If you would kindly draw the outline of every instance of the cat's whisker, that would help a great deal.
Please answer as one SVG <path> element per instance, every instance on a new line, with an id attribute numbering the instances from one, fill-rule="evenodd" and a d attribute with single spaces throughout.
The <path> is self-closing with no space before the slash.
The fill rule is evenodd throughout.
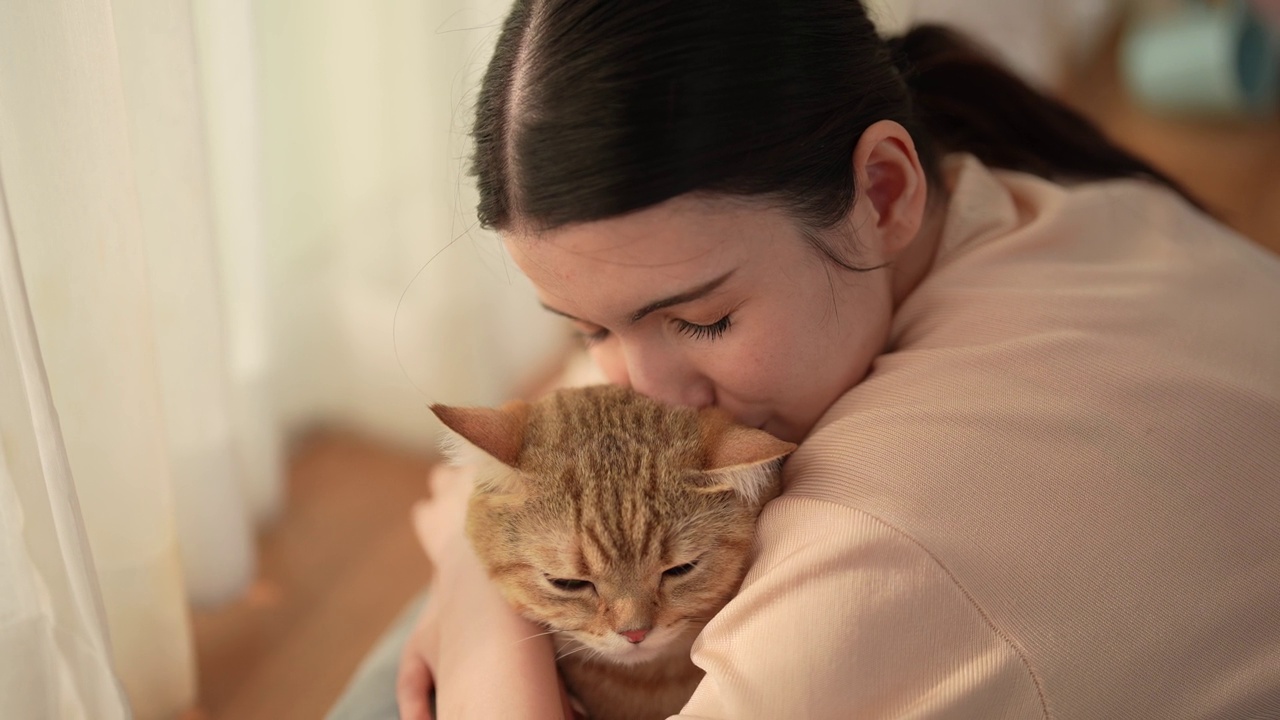
<path id="1" fill-rule="evenodd" d="M 582 646 L 564 653 L 560 655 L 555 659 L 558 661 L 564 659 L 564 658 L 582 651 L 592 649 L 586 645 L 582 645 Z"/>
<path id="2" fill-rule="evenodd" d="M 534 638 L 541 637 L 559 632 L 556 630 L 550 630 L 545 632 L 541 633 L 534 634 L 512 643 L 513 646 L 520 643 Z"/>

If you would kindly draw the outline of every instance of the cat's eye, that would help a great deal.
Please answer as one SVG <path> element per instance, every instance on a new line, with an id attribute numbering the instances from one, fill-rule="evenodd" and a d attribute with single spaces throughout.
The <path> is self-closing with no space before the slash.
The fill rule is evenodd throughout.
<path id="1" fill-rule="evenodd" d="M 548 577 L 547 579 L 550 584 L 560 590 L 568 592 L 574 592 L 583 590 L 592 586 L 592 583 L 586 580 L 574 579 L 552 578 Z"/>
<path id="2" fill-rule="evenodd" d="M 669 568 L 663 572 L 663 576 L 671 578 L 684 576 L 693 570 L 697 564 L 696 562 L 691 562 Z"/>

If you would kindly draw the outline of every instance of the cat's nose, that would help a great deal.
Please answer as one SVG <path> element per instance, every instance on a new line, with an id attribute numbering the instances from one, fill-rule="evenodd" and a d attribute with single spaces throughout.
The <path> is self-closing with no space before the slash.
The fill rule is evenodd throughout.
<path id="1" fill-rule="evenodd" d="M 642 642 L 650 631 L 649 627 L 643 629 L 639 629 L 624 631 L 620 631 L 619 634 L 626 638 L 630 643 L 637 644 Z"/>

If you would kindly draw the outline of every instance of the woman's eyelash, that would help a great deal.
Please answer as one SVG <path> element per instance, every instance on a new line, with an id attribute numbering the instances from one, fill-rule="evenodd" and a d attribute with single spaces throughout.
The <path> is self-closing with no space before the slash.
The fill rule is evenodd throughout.
<path id="1" fill-rule="evenodd" d="M 732 320 L 730 315 L 726 315 L 718 321 L 709 325 L 700 325 L 681 320 L 676 320 L 678 331 L 692 338 L 702 340 L 714 340 L 722 336 L 731 326 Z"/>
<path id="2" fill-rule="evenodd" d="M 675 320 L 679 332 L 695 339 L 704 340 L 714 340 L 722 336 L 732 326 L 732 318 L 729 314 L 714 323 L 707 325 L 700 325 L 681 320 Z M 609 330 L 603 328 L 591 333 L 583 332 L 579 333 L 586 345 L 590 346 L 604 341 L 610 334 Z"/>

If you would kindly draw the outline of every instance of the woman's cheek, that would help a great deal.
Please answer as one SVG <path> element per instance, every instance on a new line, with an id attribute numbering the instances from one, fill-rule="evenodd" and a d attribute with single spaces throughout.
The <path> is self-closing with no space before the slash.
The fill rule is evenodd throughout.
<path id="1" fill-rule="evenodd" d="M 724 393 L 744 399 L 760 397 L 768 384 L 768 378 L 773 372 L 767 355 L 749 342 L 726 343 L 719 353 L 705 365 L 705 375 Z"/>

